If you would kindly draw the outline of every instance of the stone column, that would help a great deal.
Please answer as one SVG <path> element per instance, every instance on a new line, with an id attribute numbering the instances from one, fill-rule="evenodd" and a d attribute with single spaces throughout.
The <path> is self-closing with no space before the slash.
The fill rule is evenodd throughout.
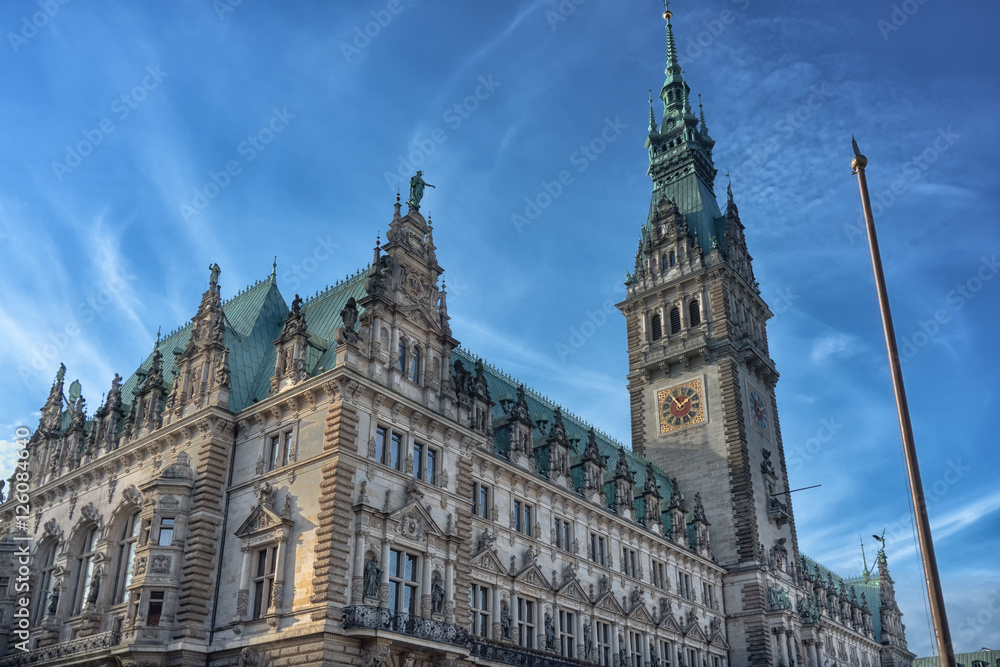
<path id="1" fill-rule="evenodd" d="M 808 655 L 809 667 L 818 667 L 818 657 L 817 652 L 816 645 L 814 640 L 807 640 L 807 649 Z"/>
<path id="2" fill-rule="evenodd" d="M 366 545 L 364 532 L 359 530 L 355 536 L 355 555 L 353 569 L 351 596 L 351 603 L 359 605 L 364 603 L 363 594 L 363 578 L 364 574 Z"/>
<path id="3" fill-rule="evenodd" d="M 502 636 L 502 629 L 500 621 L 501 613 L 501 597 L 499 589 L 493 587 L 492 591 L 491 610 L 491 632 L 493 641 L 500 641 Z"/>
<path id="4" fill-rule="evenodd" d="M 390 546 L 390 541 L 386 539 L 382 542 L 381 565 L 382 567 L 379 598 L 380 602 L 379 607 L 386 607 L 389 599 L 389 568 L 390 562 L 389 558 Z"/>
<path id="5" fill-rule="evenodd" d="M 778 663 L 780 667 L 789 667 L 786 630 L 783 626 L 776 629 L 778 649 Z"/>
<path id="6" fill-rule="evenodd" d="M 510 601 L 511 625 L 511 641 L 516 644 L 520 644 L 520 639 L 519 628 L 520 614 L 519 607 L 517 603 L 517 597 L 511 594 Z"/>
<path id="7" fill-rule="evenodd" d="M 613 656 L 612 659 L 612 663 L 621 667 L 626 667 L 619 664 L 619 631 L 617 626 L 613 626 L 611 629 L 611 647 Z"/>
<path id="8" fill-rule="evenodd" d="M 824 642 L 821 640 L 817 640 L 816 644 L 817 648 L 818 667 L 824 667 L 825 661 Z"/>
<path id="9" fill-rule="evenodd" d="M 284 536 L 278 538 L 278 543 L 275 549 L 275 576 L 271 593 L 271 606 L 268 611 L 271 613 L 282 607 L 282 602 L 284 595 L 284 562 L 287 549 L 287 540 Z"/>
<path id="10" fill-rule="evenodd" d="M 575 614 L 576 620 L 575 636 L 577 641 L 576 658 L 579 660 L 583 660 L 585 655 L 584 634 L 583 627 L 584 629 L 584 614 L 579 612 Z"/>
<path id="11" fill-rule="evenodd" d="M 421 558 L 422 571 L 421 576 L 421 588 L 420 615 L 426 618 L 430 618 L 432 614 L 431 579 L 432 564 L 429 558 Z"/>
<path id="12" fill-rule="evenodd" d="M 454 562 L 451 560 L 447 560 L 445 566 L 445 615 L 448 623 L 455 624 L 455 605 Z"/>
<path id="13" fill-rule="evenodd" d="M 242 557 L 242 566 L 239 589 L 237 595 L 237 614 L 240 620 L 246 620 L 248 616 L 249 592 L 252 562 L 251 557 L 251 552 L 248 545 L 241 545 Z"/>

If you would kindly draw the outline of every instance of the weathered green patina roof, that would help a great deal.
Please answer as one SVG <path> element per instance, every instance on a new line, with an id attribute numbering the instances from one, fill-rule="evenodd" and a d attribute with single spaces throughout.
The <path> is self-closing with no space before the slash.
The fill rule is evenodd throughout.
<path id="1" fill-rule="evenodd" d="M 809 557 L 803 554 L 802 557 L 808 567 L 810 574 L 819 573 L 825 583 L 830 574 L 837 587 L 839 594 L 839 588 L 842 582 L 849 589 L 854 589 L 860 604 L 862 592 L 865 594 L 865 601 L 870 612 L 874 637 L 876 641 L 881 641 L 881 624 L 880 611 L 879 580 L 877 576 L 867 578 L 862 575 L 846 578 L 841 576 Z"/>
<path id="2" fill-rule="evenodd" d="M 989 667 L 1000 667 L 1000 650 L 991 649 L 984 647 L 978 651 L 966 653 L 956 653 L 954 657 L 958 667 L 973 667 L 973 664 L 978 661 Z M 940 661 L 938 656 L 916 658 L 912 663 L 912 667 L 940 667 Z"/>
<path id="3" fill-rule="evenodd" d="M 576 488 L 582 488 L 582 469 L 577 465 L 581 460 L 591 425 L 565 409 L 561 410 L 567 437 L 570 441 L 578 440 L 575 452 L 571 453 L 570 463 Z M 496 367 L 484 362 L 484 372 L 491 396 L 494 402 L 493 415 L 494 420 L 503 418 L 505 414 L 501 405 L 501 399 L 516 397 L 518 385 L 522 384 Z M 605 486 L 606 502 L 610 508 L 613 496 L 612 480 L 618 456 L 624 445 L 594 427 L 598 451 L 606 462 Z M 549 424 L 553 423 L 556 406 L 552 401 L 531 389 L 524 386 L 525 397 L 532 421 L 536 424 L 533 437 L 536 443 L 544 442 L 546 436 L 538 429 L 538 420 L 547 420 Z M 646 481 L 648 461 L 632 452 L 629 448 L 623 448 L 635 481 L 635 494 L 640 495 Z M 662 496 L 666 499 L 671 496 L 672 486 L 670 480 L 664 471 L 654 465 L 653 470 Z M 475 364 L 476 357 L 466 350 L 459 349 L 454 352 L 453 359 L 459 359 L 470 368 Z M 637 519 L 644 519 L 644 506 L 639 498 L 634 504 Z M 669 530 L 670 522 L 668 513 L 664 510 L 661 519 L 665 529 Z M 504 456 L 502 444 L 498 440 L 495 444 L 498 456 Z"/>

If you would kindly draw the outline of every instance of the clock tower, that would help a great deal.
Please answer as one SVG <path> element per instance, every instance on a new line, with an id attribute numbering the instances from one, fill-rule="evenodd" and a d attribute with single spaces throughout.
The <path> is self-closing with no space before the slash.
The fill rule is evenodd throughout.
<path id="1" fill-rule="evenodd" d="M 759 293 L 732 189 L 728 186 L 725 210 L 720 210 L 715 193 L 714 146 L 701 105 L 698 117 L 692 112 L 689 87 L 678 62 L 670 12 L 664 11 L 667 49 L 666 77 L 659 95 L 663 105 L 662 121 L 657 123 L 651 101 L 647 141 L 652 192 L 648 216 L 641 229 L 634 267 L 626 276 L 627 298 L 618 306 L 626 317 L 633 449 L 676 477 L 682 494 L 700 493 L 710 528 L 713 557 L 729 570 L 724 592 L 734 664 L 774 664 L 767 620 L 768 573 L 782 570 L 791 581 L 799 558 L 774 391 L 779 376 L 769 355 L 765 324 L 772 314 Z"/>

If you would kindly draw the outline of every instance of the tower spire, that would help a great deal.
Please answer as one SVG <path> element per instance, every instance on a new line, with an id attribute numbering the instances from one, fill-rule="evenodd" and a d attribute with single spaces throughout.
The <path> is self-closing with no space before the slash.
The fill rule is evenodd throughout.
<path id="1" fill-rule="evenodd" d="M 649 131 L 651 134 L 655 133 L 657 129 L 654 112 L 651 95 L 651 89 L 649 89 Z"/>

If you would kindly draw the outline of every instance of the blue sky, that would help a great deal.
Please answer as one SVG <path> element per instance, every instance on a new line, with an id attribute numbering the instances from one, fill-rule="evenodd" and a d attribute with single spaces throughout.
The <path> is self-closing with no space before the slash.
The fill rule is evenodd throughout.
<path id="1" fill-rule="evenodd" d="M 64 361 L 94 410 L 116 371 L 127 377 L 151 350 L 158 326 L 171 331 L 194 315 L 212 262 L 219 262 L 224 297 L 269 274 L 276 254 L 281 292 L 310 294 L 368 263 L 376 234 L 387 229 L 397 184 L 419 167 L 430 184 L 421 210 L 433 216 L 455 335 L 466 347 L 627 443 L 629 431 L 624 324 L 606 305 L 620 300 L 650 196 L 644 140 L 648 120 L 647 91 L 663 84 L 663 9 L 651 0 L 473 3 L 398 0 L 361 3 L 196 1 L 119 6 L 112 13 L 83 2 L 52 2 L 48 17 L 36 2 L 9 2 L 0 7 L 0 63 L 7 92 L 0 100 L 0 239 L 1 448 L 9 471 L 15 426 L 34 425 L 58 364 Z M 889 554 L 913 650 L 925 656 L 932 650 L 910 525 L 899 439 L 855 180 L 849 170 L 852 131 L 865 151 L 918 446 L 955 644 L 959 651 L 1000 645 L 998 450 L 995 435 L 1000 233 L 994 221 L 1000 198 L 993 182 L 997 137 L 998 3 L 720 0 L 676 1 L 674 27 L 687 81 L 704 100 L 722 195 L 730 171 L 759 282 L 776 315 L 767 328 L 777 366 L 779 411 L 793 487 L 823 484 L 794 498 L 801 549 L 846 576 L 861 571 L 859 538 L 888 528 Z M 581 151 L 604 133 L 600 154 Z M 561 170 L 573 177 L 554 197 Z"/>

